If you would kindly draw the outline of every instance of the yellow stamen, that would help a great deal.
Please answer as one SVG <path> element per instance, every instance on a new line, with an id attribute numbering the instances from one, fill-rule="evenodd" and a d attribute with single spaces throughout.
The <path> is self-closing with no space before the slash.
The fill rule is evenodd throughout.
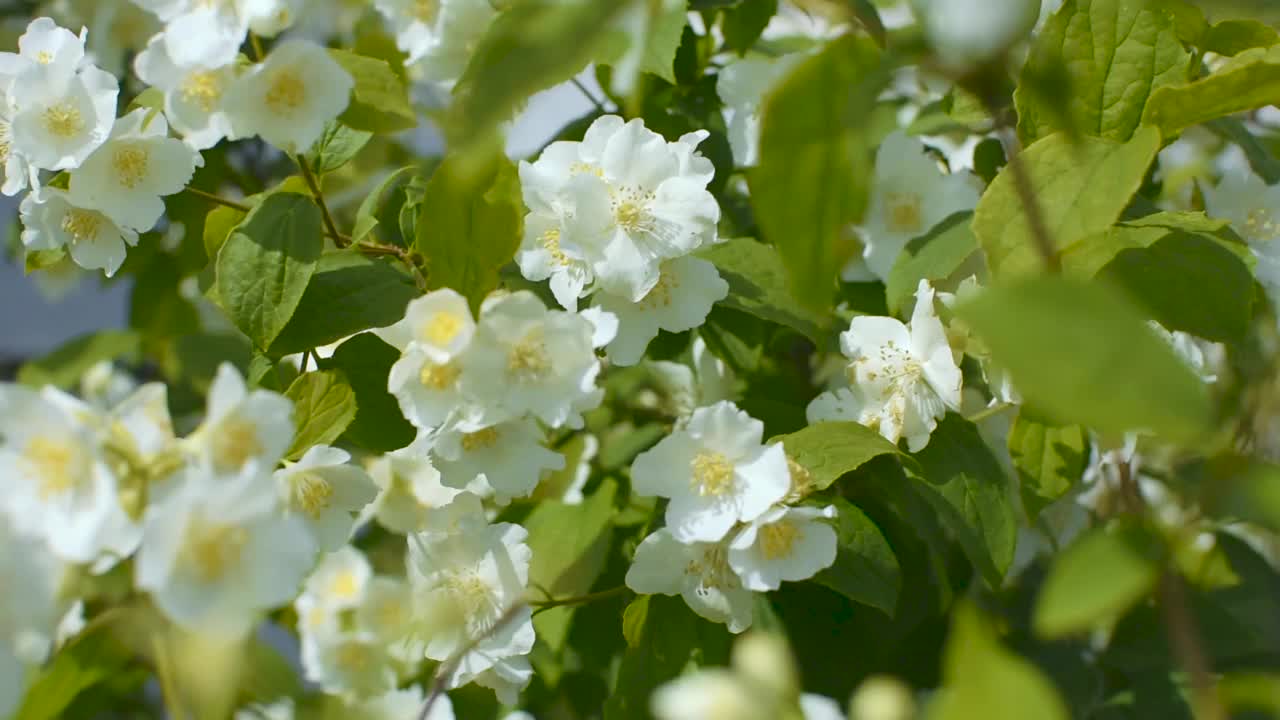
<path id="1" fill-rule="evenodd" d="M 79 454 L 72 445 L 64 441 L 47 437 L 36 437 L 27 444 L 23 457 L 30 470 L 39 480 L 39 495 L 44 501 L 63 494 L 73 489 L 77 484 L 76 462 Z"/>
<path id="2" fill-rule="evenodd" d="M 440 311 L 435 313 L 421 329 L 422 337 L 435 345 L 446 345 L 453 341 L 464 328 L 464 320 L 455 313 L 448 311 Z"/>
<path id="3" fill-rule="evenodd" d="M 692 478 L 692 485 L 695 491 L 701 496 L 716 496 L 721 495 L 729 491 L 733 485 L 734 466 L 724 455 L 718 452 L 704 450 L 698 453 L 691 462 Z"/>
<path id="4" fill-rule="evenodd" d="M 46 107 L 42 115 L 46 131 L 52 136 L 65 139 L 71 138 L 80 134 L 84 128 L 84 121 L 78 108 L 69 101 Z"/>
<path id="5" fill-rule="evenodd" d="M 101 228 L 102 218 L 101 213 L 75 208 L 68 210 L 64 216 L 60 225 L 61 229 L 69 235 L 72 243 L 88 241 L 92 242 L 96 239 Z"/>
<path id="6" fill-rule="evenodd" d="M 264 98 L 265 103 L 270 110 L 279 115 L 290 115 L 302 107 L 306 99 L 307 91 L 305 83 L 296 71 L 292 69 L 283 69 L 276 72 L 270 83 L 268 90 Z"/>
<path id="7" fill-rule="evenodd" d="M 146 178 L 149 167 L 149 153 L 141 147 L 131 145 L 118 148 L 114 151 L 112 158 L 112 165 L 117 174 L 121 185 L 129 189 L 135 189 Z"/>
<path id="8" fill-rule="evenodd" d="M 314 472 L 304 471 L 295 475 L 293 481 L 296 497 L 296 502 L 299 508 L 313 519 L 318 518 L 321 512 L 329 507 L 334 491 L 332 485 L 325 478 Z"/>
<path id="9" fill-rule="evenodd" d="M 216 107 L 223 94 L 223 88 L 221 80 L 216 73 L 208 71 L 197 71 L 187 75 L 179 90 L 184 101 L 194 104 L 205 112 L 212 112 Z"/>
<path id="10" fill-rule="evenodd" d="M 464 451 L 471 452 L 480 449 L 488 449 L 493 447 L 497 442 L 499 438 L 499 433 L 496 428 L 490 427 L 474 432 L 465 434 L 461 440 L 461 444 Z"/>
<path id="11" fill-rule="evenodd" d="M 796 525 L 786 520 L 782 520 L 763 526 L 759 531 L 759 540 L 762 553 L 767 560 L 775 560 L 789 556 L 792 552 L 795 545 L 801 536 L 801 531 Z"/>
<path id="12" fill-rule="evenodd" d="M 439 391 L 446 390 L 454 385 L 460 374 L 460 369 L 452 363 L 438 364 L 427 362 L 423 366 L 419 374 L 420 383 L 427 388 Z"/>
<path id="13" fill-rule="evenodd" d="M 226 576 L 240 560 L 249 539 L 248 532 L 242 527 L 232 525 L 212 524 L 197 521 L 192 525 L 187 538 L 185 558 L 193 567 L 200 580 L 207 583 L 217 582 Z"/>

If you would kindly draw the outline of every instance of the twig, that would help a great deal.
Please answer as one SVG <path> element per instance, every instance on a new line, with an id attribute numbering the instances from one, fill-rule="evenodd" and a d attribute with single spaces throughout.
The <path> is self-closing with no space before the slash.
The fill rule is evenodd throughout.
<path id="1" fill-rule="evenodd" d="M 1061 270 L 1061 262 L 1045 221 L 1042 208 L 1037 197 L 1029 175 L 1022 160 L 1020 147 L 1015 139 L 1013 152 L 1008 159 L 1008 166 L 1025 212 L 1035 245 L 1047 270 L 1051 273 L 1058 274 Z"/>
<path id="2" fill-rule="evenodd" d="M 426 720 L 437 698 L 444 692 L 448 677 L 465 656 L 476 648 L 484 640 L 496 633 L 519 614 L 521 610 L 529 607 L 524 603 L 518 603 L 510 608 L 484 633 L 473 639 L 450 658 L 437 668 L 436 676 L 432 683 L 429 693 L 418 716 L 418 720 Z"/>
<path id="3" fill-rule="evenodd" d="M 557 607 L 580 605 L 614 597 L 628 592 L 629 588 L 624 585 L 585 595 L 560 599 L 551 599 L 540 601 L 530 601 L 529 605 L 537 609 L 534 614 Z"/>
<path id="4" fill-rule="evenodd" d="M 991 405 L 964 418 L 968 421 L 975 424 L 1006 411 L 1017 407 L 1017 404 L 1004 402 Z"/>
<path id="5" fill-rule="evenodd" d="M 210 193 L 191 186 L 186 186 L 185 191 L 195 196 L 215 204 L 235 209 L 247 214 L 251 209 L 249 205 Z"/>
<path id="6" fill-rule="evenodd" d="M 347 247 L 350 243 L 350 238 L 339 233 L 325 200 L 316 178 L 312 172 L 304 156 L 300 154 L 296 157 L 297 163 L 308 186 L 312 193 L 315 200 L 321 211 L 323 220 L 329 235 L 335 240 L 335 244 L 340 248 Z"/>
<path id="7" fill-rule="evenodd" d="M 1193 706 L 1197 720 L 1228 720 L 1228 715 L 1216 691 L 1209 662 L 1200 639 L 1200 634 L 1188 605 L 1185 587 L 1181 577 L 1173 571 L 1166 571 L 1161 577 L 1158 593 L 1171 646 L 1179 662 L 1188 673 L 1193 692 Z"/>
<path id="8" fill-rule="evenodd" d="M 584 96 L 594 105 L 599 112 L 604 113 L 607 111 L 602 102 L 595 97 L 575 76 L 569 80 L 580 92 Z"/>

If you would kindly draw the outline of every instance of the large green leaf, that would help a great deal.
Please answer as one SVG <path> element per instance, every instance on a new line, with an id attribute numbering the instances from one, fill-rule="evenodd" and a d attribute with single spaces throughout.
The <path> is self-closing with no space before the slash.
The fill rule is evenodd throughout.
<path id="1" fill-rule="evenodd" d="M 388 326 L 401 319 L 410 300 L 418 296 L 419 292 L 412 279 L 390 260 L 366 258 L 352 249 L 324 254 L 321 258 L 294 315 L 270 346 L 271 354 L 278 356 L 295 353 L 326 345 L 368 329 Z"/>
<path id="2" fill-rule="evenodd" d="M 380 133 L 386 133 L 415 128 L 419 122 L 409 99 L 408 88 L 386 60 L 360 55 L 343 49 L 329 49 L 331 57 L 353 76 L 355 83 L 352 91 L 350 104 L 338 119 L 342 124 L 353 130 Z"/>
<path id="3" fill-rule="evenodd" d="M 776 437 L 770 441 L 782 441 L 789 458 L 809 472 L 809 482 L 805 484 L 814 491 L 825 489 L 846 473 L 854 470 L 878 456 L 898 453 L 899 449 L 874 430 L 855 422 L 815 422 L 797 432 Z"/>
<path id="4" fill-rule="evenodd" d="M 962 212 L 945 219 L 926 234 L 909 242 L 897 259 L 886 282 L 885 292 L 887 305 L 890 313 L 897 314 L 912 301 L 922 278 L 934 282 L 946 279 L 956 273 L 977 250 L 977 242 L 972 229 L 970 212 Z"/>
<path id="5" fill-rule="evenodd" d="M 355 394 L 357 408 L 355 416 L 343 435 L 343 439 L 373 452 L 387 452 L 407 446 L 415 437 L 414 428 L 404 419 L 397 401 L 387 390 L 387 380 L 391 367 L 399 357 L 399 352 L 372 333 L 362 333 L 341 344 L 331 358 L 319 362 L 321 368 L 341 370 Z"/>
<path id="6" fill-rule="evenodd" d="M 1137 129 L 1148 98 L 1155 88 L 1187 80 L 1191 57 L 1179 40 L 1171 13 L 1155 3 L 1126 0 L 1067 0 L 1046 24 L 1036 40 L 1022 77 L 1045 77 L 1052 67 L 1065 68 L 1070 90 L 1050 99 L 1021 89 L 1014 93 L 1019 115 L 1019 135 L 1028 143 L 1058 131 L 1070 131 L 1122 141 L 1128 140 Z M 1046 101 L 1058 103 L 1053 109 L 1042 107 Z"/>
<path id="7" fill-rule="evenodd" d="M 1081 537 L 1056 558 L 1040 592 L 1035 610 L 1034 625 L 1037 633 L 1047 638 L 1087 631 L 1110 623 L 1148 595 L 1156 585 L 1160 571 L 1155 545 L 1149 537 L 1137 528 L 1127 526 L 1113 529 L 1096 529 Z"/>
<path id="8" fill-rule="evenodd" d="M 524 0 L 508 4 L 479 41 L 462 77 L 454 88 L 454 98 L 448 128 L 451 135 L 462 140 L 485 138 L 501 123 L 510 119 L 528 96 L 571 78 L 585 67 L 609 35 L 606 31 L 615 17 L 628 6 L 622 2 L 597 2 L 593 0 Z"/>
<path id="9" fill-rule="evenodd" d="M 1227 19 L 1213 25 L 1199 38 L 1198 45 L 1203 49 L 1224 56 L 1233 56 L 1252 48 L 1266 48 L 1280 43 L 1280 35 L 1274 27 L 1255 20 L 1247 19 Z"/>
<path id="10" fill-rule="evenodd" d="M 354 129 L 334 119 L 326 124 L 323 133 L 307 153 L 314 172 L 324 174 L 340 168 L 353 158 L 370 140 L 374 134 L 370 131 Z"/>
<path id="11" fill-rule="evenodd" d="M 1210 75 L 1193 82 L 1159 88 L 1151 94 L 1142 122 L 1158 127 L 1167 136 L 1173 136 L 1188 127 L 1217 118 L 1280 103 L 1280 45 L 1267 48 L 1254 48 L 1240 53 Z"/>
<path id="12" fill-rule="evenodd" d="M 639 597 L 630 604 L 624 616 L 624 627 L 629 645 L 618 669 L 616 686 L 604 706 L 604 720 L 646 720 L 650 718 L 650 697 L 654 689 L 679 675 L 695 653 L 699 644 L 698 620 L 680 597 L 655 595 Z"/>
<path id="13" fill-rule="evenodd" d="M 1013 504 L 1011 480 L 979 434 L 976 426 L 952 413 L 941 421 L 931 436 L 928 445 L 914 456 L 920 464 L 919 481 L 915 486 L 938 514 L 940 520 L 956 537 L 969 559 L 991 586 L 998 587 L 1013 559 L 1016 544 L 1017 520 Z"/>
<path id="14" fill-rule="evenodd" d="M 366 197 L 358 208 L 352 236 L 355 242 L 361 242 L 378 228 L 378 237 L 383 243 L 407 245 L 413 238 L 407 239 L 399 236 L 397 218 L 404 201 L 404 187 L 417 176 L 418 168 L 414 166 L 406 166 L 388 174 Z"/>
<path id="15" fill-rule="evenodd" d="M 1146 319 L 1125 296 L 1104 286 L 1057 278 L 1043 277 L 990 288 L 956 310 L 990 349 L 993 360 L 1006 368 L 1025 400 L 1064 424 L 1082 424 L 1108 434 L 1146 429 L 1176 441 L 1195 441 L 1207 428 L 1210 415 L 1209 397 L 1203 384 L 1165 342 L 1146 326 Z"/>
<path id="16" fill-rule="evenodd" d="M 129 652 L 115 637 L 108 618 L 114 616 L 104 616 L 53 655 L 52 659 L 32 677 L 20 706 L 12 720 L 53 720 L 64 717 L 64 712 L 81 693 L 96 685 L 107 681 L 115 675 L 124 673 L 130 660 Z M 121 613 L 121 610 L 112 610 L 108 613 Z"/>
<path id="17" fill-rule="evenodd" d="M 1139 188 L 1160 146 L 1160 134 L 1152 128 L 1140 129 L 1126 144 L 1085 136 L 1074 140 L 1061 133 L 1044 138 L 1025 149 L 1020 156 L 1030 178 L 1030 184 L 1041 210 L 1050 239 L 1058 249 L 1065 248 L 1080 239 L 1102 231 L 1114 224 Z M 1036 240 L 1011 167 L 1005 167 L 985 192 L 975 211 L 973 227 L 994 274 L 1011 275 L 1036 271 L 1042 263 L 1037 251 Z"/>
<path id="18" fill-rule="evenodd" d="M 869 40 L 847 36 L 828 45 L 824 51 L 806 60 L 767 95 L 763 103 L 758 167 L 749 175 L 752 204 L 765 239 L 777 246 L 791 281 L 791 292 L 804 306 L 825 311 L 834 292 L 837 274 L 856 248 L 846 235 L 849 224 L 859 218 L 866 204 L 871 164 L 864 133 L 883 75 L 879 68 L 879 53 Z"/>
<path id="19" fill-rule="evenodd" d="M 327 370 L 306 373 L 298 377 L 289 387 L 285 394 L 294 404 L 294 421 L 296 429 L 293 443 L 288 453 L 291 459 L 298 459 L 312 446 L 331 443 L 339 437 L 353 421 L 358 410 L 355 393 L 340 371 Z"/>
<path id="20" fill-rule="evenodd" d="M 837 509 L 838 552 L 835 563 L 815 576 L 814 580 L 856 601 L 879 609 L 890 616 L 894 615 L 901 585 L 901 570 L 892 548 L 877 526 L 858 508 L 842 498 L 836 498 L 833 503 Z"/>
<path id="21" fill-rule="evenodd" d="M 1088 461 L 1086 433 L 1079 425 L 1061 426 L 1047 425 L 1020 413 L 1009 432 L 1008 445 L 1013 464 L 1018 474 L 1022 503 L 1028 519 L 1033 519 L 1043 508 L 1061 498 L 1079 483 Z"/>
<path id="22" fill-rule="evenodd" d="M 776 249 L 748 238 L 735 238 L 699 251 L 700 256 L 716 265 L 722 278 L 729 284 L 729 293 L 723 304 L 763 319 L 789 327 L 808 337 L 818 346 L 822 346 L 826 338 L 827 319 L 797 302 L 791 294 L 782 261 Z"/>
<path id="23" fill-rule="evenodd" d="M 220 303 L 235 325 L 260 349 L 268 348 L 293 315 L 314 272 L 323 248 L 320 211 L 309 197 L 297 193 L 273 193 L 263 199 L 232 232 L 219 251 L 216 266 L 217 295 Z"/>
<path id="24" fill-rule="evenodd" d="M 945 684 L 930 705 L 928 720 L 1068 720 L 1070 716 L 1053 683 L 1031 662 L 1002 647 L 992 623 L 970 602 L 962 602 L 952 613 L 951 632 L 944 651 L 943 666 Z"/>

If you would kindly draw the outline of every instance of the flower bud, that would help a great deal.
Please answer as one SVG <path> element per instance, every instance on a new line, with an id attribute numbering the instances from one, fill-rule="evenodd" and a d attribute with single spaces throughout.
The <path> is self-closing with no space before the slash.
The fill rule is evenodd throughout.
<path id="1" fill-rule="evenodd" d="M 851 699 L 850 720 L 911 720 L 915 715 L 915 703 L 910 689 L 898 679 L 890 676 L 878 675 L 867 678 L 858 688 Z"/>
<path id="2" fill-rule="evenodd" d="M 733 648 L 732 661 L 733 667 L 750 685 L 782 701 L 798 696 L 799 686 L 796 667 L 786 640 L 781 635 L 765 632 L 753 632 L 739 639 Z"/>

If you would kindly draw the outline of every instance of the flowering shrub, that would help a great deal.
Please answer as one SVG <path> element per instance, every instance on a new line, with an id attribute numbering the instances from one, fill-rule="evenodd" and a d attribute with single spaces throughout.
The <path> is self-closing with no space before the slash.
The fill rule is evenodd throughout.
<path id="1" fill-rule="evenodd" d="M 1190 717 L 1213 720 L 1280 711 L 1280 160 L 1277 18 L 1168 0 L 626 0 L 72 0 L 21 4 L 0 62 L 2 187 L 19 208 L 11 253 L 48 292 L 74 281 L 131 283 L 129 328 L 91 334 L 22 366 L 0 392 L 0 718 L 367 718 L 933 720 Z M 572 82 L 593 107 L 527 158 L 509 158 L 505 140 L 530 96 Z"/>

